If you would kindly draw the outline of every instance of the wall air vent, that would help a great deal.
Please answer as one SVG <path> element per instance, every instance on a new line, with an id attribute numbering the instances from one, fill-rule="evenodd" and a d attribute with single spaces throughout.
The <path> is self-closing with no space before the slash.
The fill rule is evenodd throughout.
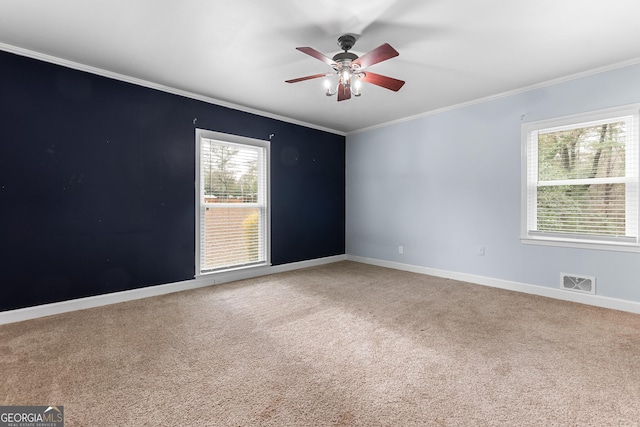
<path id="1" fill-rule="evenodd" d="M 595 276 L 585 276 L 563 273 L 561 273 L 561 277 L 560 284 L 561 289 L 580 292 L 584 293 L 595 294 Z"/>

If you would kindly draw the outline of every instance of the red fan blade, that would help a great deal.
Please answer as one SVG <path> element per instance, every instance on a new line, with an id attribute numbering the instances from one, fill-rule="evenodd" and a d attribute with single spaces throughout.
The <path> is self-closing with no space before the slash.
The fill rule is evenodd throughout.
<path id="1" fill-rule="evenodd" d="M 361 68 L 365 68 L 377 63 L 390 59 L 399 55 L 399 53 L 392 47 L 386 43 L 363 55 L 359 58 L 353 61 L 353 64 L 358 64 Z"/>
<path id="2" fill-rule="evenodd" d="M 351 98 L 351 91 L 349 87 L 345 87 L 341 82 L 338 87 L 338 95 L 337 99 L 338 101 L 347 100 Z"/>
<path id="3" fill-rule="evenodd" d="M 284 82 L 290 83 L 294 83 L 307 80 L 318 78 L 326 76 L 326 74 L 315 74 L 317 75 L 312 75 L 298 78 L 289 80 L 287 80 Z"/>
<path id="4" fill-rule="evenodd" d="M 373 73 L 367 71 L 364 76 L 361 80 L 372 84 L 380 86 L 393 91 L 398 91 L 405 83 L 404 81 L 382 75 Z"/>
<path id="5" fill-rule="evenodd" d="M 326 56 L 320 52 L 310 47 L 297 47 L 296 49 L 313 57 L 325 63 L 330 66 L 332 66 L 336 63 L 332 59 Z"/>

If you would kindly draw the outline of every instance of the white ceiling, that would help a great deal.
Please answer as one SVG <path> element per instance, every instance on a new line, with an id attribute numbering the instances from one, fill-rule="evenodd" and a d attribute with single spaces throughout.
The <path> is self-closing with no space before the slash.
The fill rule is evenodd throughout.
<path id="1" fill-rule="evenodd" d="M 322 128 L 347 133 L 603 67 L 640 61 L 640 2 L 636 0 L 349 0 L 98 0 L 0 0 L 0 48 L 31 51 L 211 98 L 225 105 L 234 105 Z M 310 46 L 331 57 L 340 50 L 335 40 L 343 33 L 361 34 L 352 51 L 360 55 L 386 42 L 399 51 L 400 56 L 372 66 L 371 71 L 407 81 L 398 93 L 365 83 L 361 97 L 337 103 L 336 97 L 325 97 L 321 78 L 287 85 L 284 80 L 330 71 L 327 65 L 294 49 L 299 46 Z"/>

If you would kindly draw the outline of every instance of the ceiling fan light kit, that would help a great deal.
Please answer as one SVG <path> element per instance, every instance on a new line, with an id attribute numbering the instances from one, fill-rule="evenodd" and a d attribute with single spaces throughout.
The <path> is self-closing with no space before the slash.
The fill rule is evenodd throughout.
<path id="1" fill-rule="evenodd" d="M 404 81 L 363 70 L 377 63 L 390 59 L 399 55 L 395 49 L 386 43 L 360 57 L 349 51 L 356 42 L 356 36 L 349 34 L 345 34 L 338 38 L 338 44 L 343 51 L 338 53 L 331 58 L 310 47 L 300 47 L 296 49 L 317 59 L 332 67 L 334 72 L 318 74 L 287 80 L 288 84 L 323 77 L 325 78 L 325 87 L 327 96 L 337 95 L 338 102 L 349 99 L 353 96 L 361 96 L 361 85 L 362 81 L 377 85 L 396 92 L 404 85 Z"/>

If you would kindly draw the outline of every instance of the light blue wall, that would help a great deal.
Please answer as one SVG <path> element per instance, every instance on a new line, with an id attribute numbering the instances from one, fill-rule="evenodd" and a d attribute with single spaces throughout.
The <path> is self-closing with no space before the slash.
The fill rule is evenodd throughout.
<path id="1" fill-rule="evenodd" d="M 619 252 L 529 245 L 520 244 L 521 197 L 521 123 L 640 102 L 640 65 L 633 65 L 431 115 L 377 129 L 347 135 L 347 254 L 351 255 L 555 288 L 559 288 L 559 276 L 561 272 L 596 276 L 598 295 L 640 302 L 640 253 Z M 478 256 L 479 246 L 486 246 L 486 256 Z M 398 253 L 398 245 L 404 246 L 404 255 Z"/>

